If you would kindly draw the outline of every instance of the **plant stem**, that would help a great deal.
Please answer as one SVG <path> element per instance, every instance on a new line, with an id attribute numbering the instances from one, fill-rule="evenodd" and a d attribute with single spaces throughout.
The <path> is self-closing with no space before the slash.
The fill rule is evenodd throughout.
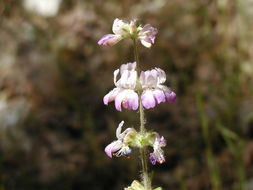
<path id="1" fill-rule="evenodd" d="M 143 182 L 145 189 L 146 190 L 151 190 L 151 181 L 149 177 L 148 171 L 147 156 L 147 148 L 146 146 L 142 146 L 144 147 L 140 148 L 140 156 L 142 168 L 142 174 Z M 139 103 L 140 121 L 140 133 L 143 134 L 144 134 L 146 130 L 145 127 L 145 119 L 143 106 L 140 99 Z"/>
<path id="2" fill-rule="evenodd" d="M 140 72 L 139 65 L 139 59 L 137 47 L 136 39 L 134 38 L 132 38 L 133 42 L 134 52 L 134 56 L 137 66 L 137 71 Z"/>
<path id="3" fill-rule="evenodd" d="M 142 174 L 141 174 L 143 182 L 143 183 L 145 190 L 152 190 L 151 185 L 151 181 L 148 172 L 147 154 L 147 148 L 146 146 L 142 146 L 144 147 L 140 148 L 140 155 L 142 170 Z M 144 109 L 140 98 L 139 101 L 140 126 L 140 132 L 143 136 L 144 135 L 146 131 L 145 126 L 145 120 Z M 137 68 L 140 68 L 139 67 L 139 59 L 138 55 L 136 39 L 134 38 L 133 37 L 134 50 L 134 54 L 135 60 L 137 64 Z M 140 89 L 138 93 L 139 94 L 139 98 L 141 94 L 141 93 Z M 136 69 L 138 70 L 140 69 Z M 139 72 L 141 71 L 137 71 Z"/>

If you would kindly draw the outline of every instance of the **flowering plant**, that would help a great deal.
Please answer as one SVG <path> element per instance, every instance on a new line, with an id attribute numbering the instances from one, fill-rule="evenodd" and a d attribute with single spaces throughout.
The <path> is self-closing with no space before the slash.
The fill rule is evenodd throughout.
<path id="1" fill-rule="evenodd" d="M 117 139 L 105 147 L 105 153 L 111 158 L 114 156 L 119 157 L 123 156 L 128 157 L 131 153 L 133 148 L 139 148 L 142 168 L 142 180 L 141 182 L 134 180 L 131 185 L 124 190 L 159 190 L 163 189 L 160 187 L 153 189 L 148 169 L 147 156 L 148 158 L 148 147 L 153 147 L 153 152 L 149 154 L 149 161 L 154 165 L 157 163 L 161 164 L 165 162 L 165 156 L 162 147 L 166 147 L 166 140 L 156 132 L 146 130 L 145 123 L 144 109 L 150 109 L 163 102 L 172 103 L 176 101 L 176 94 L 171 89 L 164 85 L 166 78 L 165 72 L 159 68 L 155 68 L 151 70 L 143 71 L 136 70 L 139 63 L 137 48 L 137 40 L 140 40 L 141 44 L 149 49 L 154 44 L 157 32 L 157 29 L 148 24 L 142 26 L 137 24 L 136 20 L 128 22 L 116 18 L 114 21 L 112 28 L 113 34 L 105 34 L 98 42 L 99 45 L 110 46 L 114 45 L 124 38 L 129 38 L 133 40 L 135 62 L 131 62 L 126 64 L 122 64 L 120 68 L 114 71 L 114 80 L 115 88 L 105 95 L 103 99 L 104 104 L 106 105 L 110 102 L 114 101 L 116 110 L 122 111 L 122 107 L 129 110 L 135 110 L 139 109 L 140 123 L 140 130 L 138 131 L 133 128 L 127 128 L 122 133 L 122 128 L 124 124 L 124 121 L 121 122 L 116 130 L 116 135 Z"/>

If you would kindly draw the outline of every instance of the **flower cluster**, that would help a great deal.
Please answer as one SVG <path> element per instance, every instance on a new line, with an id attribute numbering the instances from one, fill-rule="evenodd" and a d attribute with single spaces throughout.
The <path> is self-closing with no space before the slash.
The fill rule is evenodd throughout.
<path id="1" fill-rule="evenodd" d="M 107 94 L 105 95 L 103 100 L 104 104 L 108 105 L 109 102 L 114 101 L 115 101 L 115 108 L 119 111 L 121 111 L 121 104 L 125 109 L 134 110 L 138 109 L 139 104 L 138 99 L 138 95 L 135 91 L 137 78 L 137 73 L 135 69 L 136 67 L 136 63 L 134 62 L 135 63 L 130 63 L 122 65 L 120 68 L 114 71 L 114 83 L 116 87 Z M 121 77 L 117 81 L 117 77 L 120 72 Z"/>
<path id="2" fill-rule="evenodd" d="M 147 109 L 154 108 L 158 104 L 164 102 L 173 103 L 176 99 L 176 95 L 171 89 L 164 85 L 162 85 L 166 80 L 166 76 L 165 72 L 161 69 L 157 68 L 150 70 L 146 71 L 142 71 L 139 77 L 137 75 L 136 66 L 136 62 L 124 64 L 118 69 L 114 71 L 114 83 L 116 87 L 104 96 L 104 104 L 107 105 L 110 101 L 115 101 L 115 107 L 118 111 L 122 111 L 122 105 L 125 109 L 132 110 L 137 110 L 139 105 L 139 97 L 140 98 L 143 106 Z M 117 81 L 117 77 L 120 72 L 121 77 Z M 142 95 L 138 96 L 138 93 Z"/>
<path id="3" fill-rule="evenodd" d="M 128 22 L 116 18 L 113 23 L 112 30 L 114 34 L 107 34 L 102 37 L 98 42 L 99 45 L 109 46 L 113 46 L 121 40 L 125 38 L 131 38 L 138 39 L 141 41 L 142 45 L 148 48 L 149 48 L 154 44 L 155 38 L 156 33 L 157 35 L 157 29 L 148 24 L 143 27 L 139 25 L 137 27 L 136 20 Z"/>
<path id="4" fill-rule="evenodd" d="M 132 150 L 131 150 L 130 146 L 139 146 L 140 148 L 143 146 L 147 146 L 141 142 L 148 142 L 147 145 L 151 146 L 155 150 L 151 153 L 149 158 L 151 162 L 154 166 L 157 162 L 161 164 L 166 161 L 165 160 L 164 152 L 161 148 L 166 146 L 166 141 L 163 136 L 161 138 L 158 133 L 154 132 L 147 132 L 146 134 L 142 135 L 136 132 L 137 131 L 133 128 L 128 128 L 122 132 L 121 133 L 124 122 L 123 120 L 118 126 L 116 130 L 116 134 L 117 140 L 113 141 L 113 142 L 106 146 L 105 151 L 108 157 L 112 158 L 112 156 L 114 156 L 118 157 L 123 156 L 127 157 L 131 154 Z M 138 138 L 141 136 L 143 138 Z"/>

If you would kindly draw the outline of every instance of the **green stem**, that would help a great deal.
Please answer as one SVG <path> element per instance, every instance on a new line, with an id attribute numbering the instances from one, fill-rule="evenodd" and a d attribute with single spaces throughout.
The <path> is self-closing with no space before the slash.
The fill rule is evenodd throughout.
<path id="1" fill-rule="evenodd" d="M 151 181 L 149 177 L 148 171 L 147 156 L 147 148 L 148 147 L 144 146 L 140 149 L 140 156 L 142 168 L 142 177 L 145 190 L 151 190 Z M 145 127 L 145 119 L 143 106 L 140 99 L 139 103 L 140 121 L 140 133 L 143 134 L 144 134 L 146 130 Z"/>
<path id="2" fill-rule="evenodd" d="M 136 63 L 137 67 L 137 71 L 140 72 L 139 69 L 140 71 L 139 66 L 139 59 L 137 47 L 137 43 L 135 38 L 132 38 L 133 42 L 134 50 L 134 56 Z"/>
<path id="3" fill-rule="evenodd" d="M 152 190 L 151 186 L 151 182 L 148 171 L 147 154 L 147 148 L 146 146 L 142 146 L 144 147 L 140 148 L 140 155 L 142 170 L 142 174 L 141 174 L 143 182 L 143 183 L 145 190 Z M 145 126 L 145 120 L 144 109 L 140 98 L 139 102 L 139 106 L 140 122 L 140 132 L 143 136 L 144 135 L 146 131 Z M 134 50 L 134 54 L 135 60 L 137 64 L 137 68 L 139 68 L 139 59 L 138 55 L 136 39 L 134 38 L 133 37 Z M 141 90 L 138 91 L 139 96 L 139 98 L 141 94 Z M 138 72 L 140 72 L 139 70 Z"/>

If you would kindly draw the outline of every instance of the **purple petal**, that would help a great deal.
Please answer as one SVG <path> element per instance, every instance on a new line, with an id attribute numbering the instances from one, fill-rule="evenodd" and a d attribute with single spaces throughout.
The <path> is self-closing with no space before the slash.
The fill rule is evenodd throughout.
<path id="1" fill-rule="evenodd" d="M 103 36 L 98 42 L 99 45 L 110 46 L 112 46 L 119 42 L 122 38 L 120 35 L 108 34 L 107 34 Z"/>
<path id="2" fill-rule="evenodd" d="M 148 43 L 153 44 L 155 39 L 155 37 L 146 36 L 141 39 Z"/>
<path id="3" fill-rule="evenodd" d="M 164 92 L 161 90 L 157 89 L 153 91 L 153 94 L 156 100 L 157 104 L 160 104 L 161 102 L 165 102 L 166 100 Z"/>
<path id="4" fill-rule="evenodd" d="M 115 107 L 118 111 L 122 111 L 121 104 L 122 106 L 122 101 L 124 100 L 125 102 L 124 98 L 125 100 L 125 91 L 124 90 L 120 92 L 119 92 L 115 98 Z"/>
<path id="5" fill-rule="evenodd" d="M 141 96 L 142 103 L 145 108 L 147 109 L 154 108 L 156 104 L 156 102 L 152 92 L 152 90 L 147 90 L 143 92 Z"/>
<path id="6" fill-rule="evenodd" d="M 164 137 L 162 136 L 159 140 L 159 147 L 165 147 L 166 145 L 166 141 Z"/>
<path id="7" fill-rule="evenodd" d="M 128 90 L 127 95 L 127 99 L 126 104 L 123 104 L 122 102 L 123 107 L 129 110 L 137 110 L 139 105 L 139 101 L 138 94 L 132 90 Z"/>
<path id="8" fill-rule="evenodd" d="M 142 29 L 139 34 L 140 36 L 141 41 L 143 45 L 149 48 L 150 46 L 151 48 L 152 43 L 153 45 L 155 40 L 155 36 L 157 33 L 157 29 L 153 27 L 149 24 L 145 25 Z"/>
<path id="9" fill-rule="evenodd" d="M 112 90 L 104 96 L 103 101 L 105 105 L 108 105 L 108 103 L 114 100 L 119 91 L 119 89 L 117 88 L 115 88 Z"/>
<path id="10" fill-rule="evenodd" d="M 146 24 L 142 29 L 140 32 L 150 36 L 155 36 L 158 32 L 158 30 L 150 25 L 151 24 Z"/>
<path id="11" fill-rule="evenodd" d="M 105 150 L 104 150 L 108 157 L 112 158 L 112 153 L 116 152 L 121 149 L 122 145 L 122 142 L 120 141 L 115 141 L 106 146 Z"/>
<path id="12" fill-rule="evenodd" d="M 154 153 L 150 153 L 150 154 L 149 158 L 151 163 L 153 164 L 151 165 L 155 165 L 157 161 L 156 158 L 155 154 Z"/>
<path id="13" fill-rule="evenodd" d="M 165 91 L 166 100 L 168 103 L 172 103 L 176 101 L 176 95 L 173 91 L 169 90 L 170 91 Z"/>

